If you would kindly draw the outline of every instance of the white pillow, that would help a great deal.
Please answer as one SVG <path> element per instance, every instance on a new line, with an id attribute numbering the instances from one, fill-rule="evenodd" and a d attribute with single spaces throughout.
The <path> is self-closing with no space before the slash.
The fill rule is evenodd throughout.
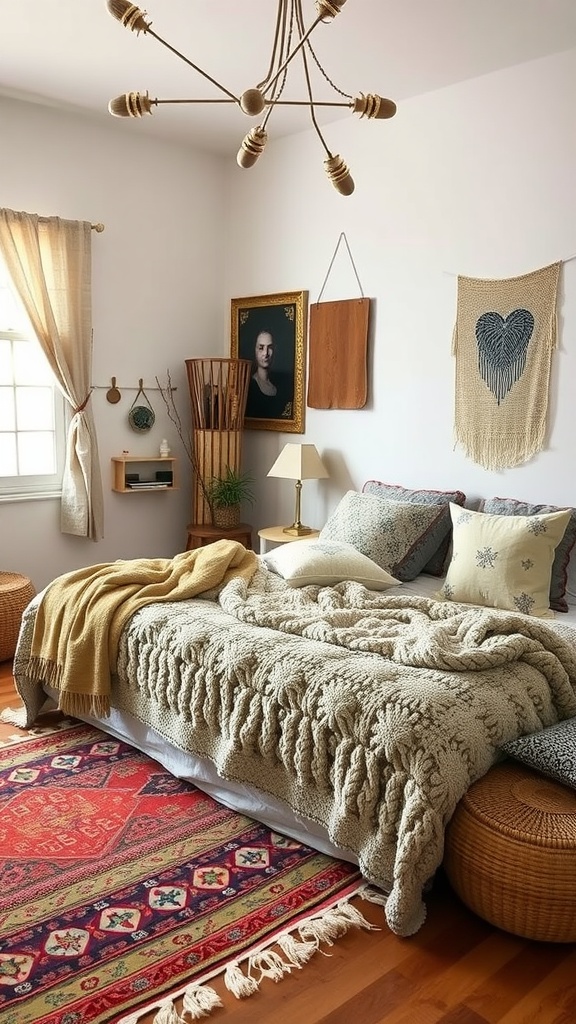
<path id="1" fill-rule="evenodd" d="M 549 606 L 550 581 L 555 550 L 562 539 L 571 516 L 571 509 L 554 513 L 523 516 L 509 516 L 472 511 L 451 503 L 450 509 L 453 525 L 453 555 L 439 596 L 445 599 L 510 610 L 544 618 L 555 617 Z"/>
<path id="2" fill-rule="evenodd" d="M 299 587 L 308 585 L 331 586 L 344 581 L 353 581 L 362 584 L 370 590 L 384 590 L 400 582 L 370 559 L 345 542 L 313 539 L 289 542 L 263 555 L 262 559 L 269 569 L 283 577 L 291 587 Z"/>

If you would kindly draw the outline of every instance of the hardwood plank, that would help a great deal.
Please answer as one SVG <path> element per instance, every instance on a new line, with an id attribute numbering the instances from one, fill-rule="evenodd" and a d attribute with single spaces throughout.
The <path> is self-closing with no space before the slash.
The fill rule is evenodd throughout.
<path id="1" fill-rule="evenodd" d="M 573 944 L 569 945 L 570 952 L 560 964 L 535 985 L 531 985 L 522 999 L 501 1018 L 498 1024 L 573 1024 L 576 1020 L 576 954 Z"/>
<path id="2" fill-rule="evenodd" d="M 460 1004 L 452 1009 L 449 1013 L 444 1016 L 439 1020 L 438 1024 L 488 1024 L 486 1018 L 478 1014 L 464 1005 Z"/>
<path id="3" fill-rule="evenodd" d="M 448 1011 L 465 1001 L 466 995 L 475 984 L 480 976 L 491 974 L 513 957 L 516 947 L 514 938 L 503 933 L 495 933 L 469 950 L 430 979 L 425 979 L 423 984 L 419 985 L 410 1003 L 421 1006 L 421 1024 L 437 1024 Z M 388 1024 L 414 1024 L 410 1009 L 403 1008 L 397 1012 L 387 1015 L 382 1018 Z"/>
<path id="4" fill-rule="evenodd" d="M 534 988 L 544 979 L 569 955 L 573 947 L 569 945 L 523 941 L 518 939 L 518 951 L 513 959 L 494 974 L 482 981 L 466 999 L 466 1005 L 478 1013 L 490 1024 L 500 1024 L 507 1013 L 518 1005 L 525 996 L 527 987 L 527 979 L 530 979 L 530 987 Z"/>

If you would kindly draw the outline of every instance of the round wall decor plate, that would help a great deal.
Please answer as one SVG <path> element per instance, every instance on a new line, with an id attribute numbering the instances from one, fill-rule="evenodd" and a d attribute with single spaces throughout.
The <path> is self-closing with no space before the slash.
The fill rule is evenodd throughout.
<path id="1" fill-rule="evenodd" d="M 130 410 L 128 416 L 129 423 L 132 429 L 138 432 L 145 432 L 151 429 L 155 421 L 155 416 L 154 412 L 150 407 L 144 406 L 133 406 Z"/>

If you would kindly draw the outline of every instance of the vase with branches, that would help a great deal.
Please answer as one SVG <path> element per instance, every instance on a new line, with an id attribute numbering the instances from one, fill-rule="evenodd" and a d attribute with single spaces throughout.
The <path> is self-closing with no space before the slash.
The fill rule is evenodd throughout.
<path id="1" fill-rule="evenodd" d="M 194 446 L 191 430 L 185 429 L 178 409 L 174 399 L 174 389 L 170 372 L 168 369 L 166 375 L 166 381 L 163 385 L 156 375 L 155 379 L 169 418 L 176 430 L 186 455 L 191 465 L 192 470 L 200 486 L 203 495 L 210 509 L 213 519 L 214 511 L 207 484 L 204 478 Z"/>
<path id="2" fill-rule="evenodd" d="M 169 418 L 176 430 L 192 469 L 194 477 L 212 524 L 222 528 L 232 528 L 240 523 L 241 502 L 253 503 L 254 497 L 250 486 L 254 481 L 246 474 L 241 473 L 239 468 L 240 430 L 207 428 L 200 416 L 201 426 L 196 429 L 197 409 L 193 404 L 193 423 L 190 429 L 185 428 L 174 398 L 174 388 L 169 370 L 164 385 L 156 376 L 156 382 Z M 195 512 L 197 516 L 199 507 L 197 493 Z M 224 393 L 220 386 L 217 390 L 218 398 Z M 236 374 L 231 374 L 233 384 L 236 380 Z M 201 508 L 200 514 L 205 516 L 205 510 Z M 207 443 L 208 458 L 204 447 Z M 207 521 L 201 518 L 200 523 Z"/>

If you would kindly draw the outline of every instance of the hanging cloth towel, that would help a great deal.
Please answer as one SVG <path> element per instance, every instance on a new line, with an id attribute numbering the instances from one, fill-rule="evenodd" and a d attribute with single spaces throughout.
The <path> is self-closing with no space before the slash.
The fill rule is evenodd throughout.
<path id="1" fill-rule="evenodd" d="M 364 297 L 362 289 L 345 235 L 341 233 L 317 302 L 310 306 L 309 327 L 309 369 L 307 403 L 309 407 L 321 409 L 359 409 L 366 404 L 368 391 L 367 380 L 367 354 L 370 300 Z M 362 298 L 321 303 L 320 299 L 342 238 L 344 239 L 360 289 Z"/>
<path id="2" fill-rule="evenodd" d="M 559 262 L 516 278 L 493 280 L 458 277 L 457 317 L 453 337 L 453 351 L 456 361 L 455 394 L 455 438 L 472 460 L 489 470 L 509 468 L 525 462 L 542 449 L 545 439 L 551 359 L 557 340 L 556 300 L 560 266 Z"/>

